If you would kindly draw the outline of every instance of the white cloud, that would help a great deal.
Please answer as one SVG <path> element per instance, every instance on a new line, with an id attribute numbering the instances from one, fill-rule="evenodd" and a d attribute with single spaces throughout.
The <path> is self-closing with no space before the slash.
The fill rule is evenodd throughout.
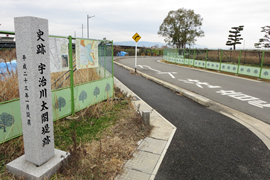
<path id="1" fill-rule="evenodd" d="M 90 19 L 90 37 L 96 39 L 101 39 L 104 37 L 111 40 L 118 41 L 130 41 L 133 34 L 137 32 L 141 35 L 143 41 L 164 42 L 164 38 L 158 36 L 157 33 L 160 25 L 163 21 L 169 11 L 181 8 L 192 9 L 203 17 L 203 24 L 202 28 L 205 33 L 205 37 L 201 38 L 197 38 L 197 43 L 212 48 L 230 48 L 225 45 L 227 40 L 230 28 L 234 26 L 244 25 L 244 31 L 242 31 L 242 36 L 245 41 L 245 48 L 254 48 L 253 44 L 264 35 L 260 31 L 262 26 L 269 25 L 269 0 L 259 0 L 255 1 L 245 0 L 229 0 L 225 1 L 213 0 L 207 0 L 203 1 L 197 0 L 116 0 L 113 1 L 109 0 L 49 0 L 43 1 L 21 0 L 10 0 L 1 2 L 0 17 L 0 29 L 5 30 L 14 31 L 14 27 L 13 18 L 20 16 L 34 16 L 49 19 L 49 28 L 50 34 L 66 36 L 73 35 L 76 30 L 77 37 L 81 37 L 82 31 L 81 26 L 84 25 L 84 37 L 86 37 L 86 19 L 87 14 L 91 16 L 95 14 L 95 17 Z M 238 48 L 244 48 L 242 43 Z"/>

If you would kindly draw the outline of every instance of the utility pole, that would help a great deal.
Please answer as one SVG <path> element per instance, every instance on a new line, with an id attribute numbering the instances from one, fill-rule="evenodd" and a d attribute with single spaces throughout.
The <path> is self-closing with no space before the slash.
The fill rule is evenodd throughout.
<path id="1" fill-rule="evenodd" d="M 87 37 L 89 40 L 89 19 L 95 17 L 95 16 L 96 15 L 92 16 L 87 15 Z"/>

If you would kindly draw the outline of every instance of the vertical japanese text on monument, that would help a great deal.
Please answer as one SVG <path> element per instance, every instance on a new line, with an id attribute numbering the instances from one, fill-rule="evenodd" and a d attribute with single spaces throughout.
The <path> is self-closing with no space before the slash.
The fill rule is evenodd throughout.
<path id="1" fill-rule="evenodd" d="M 24 85 L 25 88 L 24 89 L 25 100 L 26 106 L 25 105 L 26 110 L 26 114 L 27 124 L 28 125 L 30 126 L 31 124 L 31 120 L 30 107 L 29 102 L 30 104 L 29 97 L 29 91 L 28 86 L 29 86 L 28 82 L 28 78 L 27 63 L 27 59 L 25 55 L 22 56 L 23 64 L 23 75 L 25 84 Z"/>
<path id="2" fill-rule="evenodd" d="M 50 136 L 47 134 L 50 133 L 50 128 L 48 123 L 49 119 L 48 112 L 49 107 L 47 105 L 47 87 L 51 85 L 49 84 L 47 84 L 47 80 L 45 75 L 44 77 L 44 72 L 49 71 L 51 70 L 46 68 L 46 64 L 40 63 L 37 68 L 37 69 L 39 73 L 39 80 L 38 84 L 39 90 L 39 98 L 41 102 L 41 106 L 40 108 L 41 114 L 40 121 L 42 124 L 41 134 L 45 136 L 44 137 L 42 141 L 42 146 L 48 145 L 50 142 Z M 41 43 L 45 41 L 42 37 L 44 34 L 44 32 L 40 29 L 38 29 L 37 34 L 37 54 L 40 55 L 44 55 L 46 52 L 45 46 Z"/>

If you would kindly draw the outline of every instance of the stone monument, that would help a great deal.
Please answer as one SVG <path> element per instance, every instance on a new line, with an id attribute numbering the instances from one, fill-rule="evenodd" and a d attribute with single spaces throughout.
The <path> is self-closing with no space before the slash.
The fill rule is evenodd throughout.
<path id="1" fill-rule="evenodd" d="M 41 179 L 50 177 L 57 169 L 64 158 L 62 157 L 67 157 L 67 153 L 54 148 L 54 141 L 53 120 L 52 109 L 51 86 L 50 68 L 49 45 L 48 24 L 48 20 L 35 17 L 26 17 L 14 17 L 16 43 L 17 63 L 19 86 L 20 95 L 21 117 L 22 123 L 25 154 L 17 159 L 7 164 L 8 170 L 18 176 L 23 176 L 29 179 Z"/>

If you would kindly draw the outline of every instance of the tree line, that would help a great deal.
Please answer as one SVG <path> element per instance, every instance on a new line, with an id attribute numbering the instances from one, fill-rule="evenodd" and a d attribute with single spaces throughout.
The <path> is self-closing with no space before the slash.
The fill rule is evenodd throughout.
<path id="1" fill-rule="evenodd" d="M 195 14 L 194 10 L 182 8 L 175 11 L 170 11 L 163 21 L 159 28 L 158 35 L 165 37 L 164 41 L 170 46 L 174 46 L 177 48 L 185 48 L 188 44 L 190 48 L 190 46 L 194 44 L 199 37 L 204 37 L 204 32 L 201 28 L 203 19 L 200 14 Z M 242 25 L 237 27 L 231 27 L 231 30 L 229 32 L 228 39 L 226 43 L 227 46 L 231 46 L 235 50 L 237 44 L 240 44 L 243 39 L 240 32 L 244 30 L 244 26 Z M 259 38 L 259 42 L 254 44 L 254 48 L 270 48 L 270 26 L 263 26 L 261 32 L 265 33 L 264 37 L 260 39 Z"/>

